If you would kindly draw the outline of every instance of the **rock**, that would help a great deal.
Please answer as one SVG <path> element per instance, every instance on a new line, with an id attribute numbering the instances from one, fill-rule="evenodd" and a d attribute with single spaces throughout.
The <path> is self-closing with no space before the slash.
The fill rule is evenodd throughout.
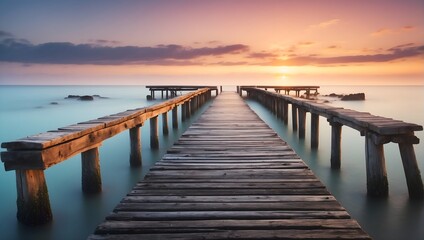
<path id="1" fill-rule="evenodd" d="M 332 93 L 328 95 L 325 95 L 331 97 L 336 97 L 340 98 L 344 96 L 345 95 Z"/>
<path id="2" fill-rule="evenodd" d="M 153 100 L 152 96 L 151 95 L 147 95 L 146 98 L 148 100 Z"/>
<path id="3" fill-rule="evenodd" d="M 69 96 L 64 99 L 77 99 L 81 97 L 78 95 L 67 95 Z"/>
<path id="4" fill-rule="evenodd" d="M 83 95 L 85 96 L 81 96 L 77 99 L 79 100 L 84 101 L 90 101 L 94 100 L 93 96 L 87 95 Z"/>
<path id="5" fill-rule="evenodd" d="M 346 101 L 350 101 L 365 100 L 365 94 L 363 93 L 354 93 L 356 94 L 351 94 L 343 96 L 341 99 L 341 100 Z"/>
<path id="6" fill-rule="evenodd" d="M 58 105 L 60 103 L 56 102 L 50 102 L 51 105 Z"/>

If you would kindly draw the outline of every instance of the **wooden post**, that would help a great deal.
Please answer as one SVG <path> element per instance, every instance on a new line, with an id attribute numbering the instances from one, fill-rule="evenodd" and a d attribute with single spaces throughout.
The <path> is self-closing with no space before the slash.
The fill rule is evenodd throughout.
<path id="1" fill-rule="evenodd" d="M 222 93 L 222 89 L 223 89 L 221 85 L 220 87 L 220 93 Z"/>
<path id="2" fill-rule="evenodd" d="M 100 169 L 99 151 L 98 147 L 96 147 L 81 153 L 82 173 L 82 189 L 84 193 L 97 193 L 102 191 L 102 185 Z"/>
<path id="3" fill-rule="evenodd" d="M 182 104 L 181 105 L 181 121 L 184 122 L 186 118 L 186 104 L 184 103 Z"/>
<path id="4" fill-rule="evenodd" d="M 178 106 L 175 106 L 172 110 L 172 121 L 173 129 L 177 129 L 178 127 Z"/>
<path id="5" fill-rule="evenodd" d="M 319 142 L 319 115 L 314 113 L 311 113 L 311 148 L 316 149 L 318 148 Z"/>
<path id="6" fill-rule="evenodd" d="M 342 124 L 335 122 L 331 122 L 330 120 L 330 124 L 332 128 L 331 133 L 331 168 L 334 169 L 340 169 L 341 163 L 341 142 Z"/>
<path id="7" fill-rule="evenodd" d="M 185 112 L 186 116 L 186 119 L 189 119 L 191 115 L 190 101 L 186 101 L 188 102 L 185 102 L 186 108 L 185 106 L 186 114 Z"/>
<path id="8" fill-rule="evenodd" d="M 366 146 L 365 145 L 366 151 L 366 160 L 367 182 L 367 195 L 373 196 L 380 197 L 388 195 L 388 184 L 383 145 L 384 144 L 376 144 L 373 140 L 372 133 L 367 132 L 365 138 L 366 138 L 365 142 Z"/>
<path id="9" fill-rule="evenodd" d="M 305 138 L 305 134 L 306 130 L 305 131 L 306 119 L 306 111 L 304 109 L 300 108 L 298 108 L 298 112 L 299 118 L 298 116 L 299 125 L 298 123 L 299 130 L 298 132 L 300 140 Z"/>
<path id="10" fill-rule="evenodd" d="M 288 123 L 288 105 L 287 101 L 283 101 L 283 114 L 282 112 L 283 117 L 283 121 L 286 126 Z"/>
<path id="11" fill-rule="evenodd" d="M 293 131 L 296 131 L 297 129 L 297 108 L 292 102 L 291 106 L 292 104 L 292 125 Z"/>
<path id="12" fill-rule="evenodd" d="M 424 197 L 424 192 L 423 183 L 421 177 L 420 171 L 418 167 L 416 158 L 414 150 L 412 143 L 399 143 L 399 148 L 401 156 L 405 174 L 409 193 L 410 198 L 420 199 Z"/>
<path id="13" fill-rule="evenodd" d="M 19 221 L 27 225 L 40 225 L 46 223 L 51 222 L 52 218 L 52 214 L 50 204 L 48 191 L 45 179 L 43 170 L 16 170 L 17 202 L 17 217 Z"/>
<path id="14" fill-rule="evenodd" d="M 158 117 L 156 116 L 157 117 L 150 118 L 150 145 L 152 149 L 157 149 L 159 148 L 158 131 Z"/>
<path id="15" fill-rule="evenodd" d="M 138 167 L 142 165 L 141 145 L 140 129 L 141 125 L 130 129 L 129 131 L 130 139 L 130 166 L 133 167 Z"/>
<path id="16" fill-rule="evenodd" d="M 168 135 L 169 134 L 168 121 L 168 112 L 166 112 L 162 114 L 162 127 L 163 133 L 164 135 Z"/>

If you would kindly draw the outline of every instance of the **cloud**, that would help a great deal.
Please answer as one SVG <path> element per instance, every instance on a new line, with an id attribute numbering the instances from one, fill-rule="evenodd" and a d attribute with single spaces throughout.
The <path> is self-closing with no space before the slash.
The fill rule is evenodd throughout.
<path id="1" fill-rule="evenodd" d="M 36 45 L 34 45 L 25 40 L 13 38 L 4 38 L 0 43 L 0 61 L 7 62 L 32 63 L 59 64 L 109 64 L 113 65 L 126 64 L 134 64 L 139 63 L 143 64 L 156 63 L 167 63 L 171 62 L 174 66 L 175 61 L 187 61 L 208 56 L 218 56 L 228 54 L 238 54 L 250 50 L 247 45 L 240 44 L 226 45 L 210 47 L 193 48 L 175 44 L 163 45 L 159 45 L 151 47 L 127 46 L 107 46 L 91 44 L 75 44 L 67 42 L 52 42 Z M 101 40 L 102 44 L 107 42 Z"/>
<path id="2" fill-rule="evenodd" d="M 12 38 L 13 36 L 11 33 L 3 31 L 0 30 L 0 38 Z"/>
<path id="3" fill-rule="evenodd" d="M 415 31 L 416 27 L 415 26 L 407 25 L 399 28 L 382 28 L 376 31 L 371 33 L 370 35 L 374 37 L 379 37 L 388 35 L 399 34 L 406 32 L 408 32 Z"/>
<path id="4" fill-rule="evenodd" d="M 279 55 L 274 53 L 263 51 L 261 52 L 254 52 L 249 54 L 248 57 L 249 58 L 259 59 L 274 58 L 278 57 Z"/>
<path id="5" fill-rule="evenodd" d="M 329 20 L 322 22 L 319 23 L 314 25 L 311 25 L 308 27 L 313 28 L 327 28 L 334 25 L 338 24 L 341 20 L 339 19 L 332 19 L 330 20 Z"/>
<path id="6" fill-rule="evenodd" d="M 302 41 L 298 43 L 298 46 L 309 46 L 315 44 L 315 42 L 311 41 Z"/>
<path id="7" fill-rule="evenodd" d="M 100 45 L 116 45 L 122 43 L 119 41 L 110 40 L 98 39 L 90 39 L 89 42 Z"/>
<path id="8" fill-rule="evenodd" d="M 311 65 L 316 65 L 339 64 L 364 63 L 367 62 L 387 62 L 407 58 L 411 57 L 424 56 L 424 45 L 417 46 L 411 43 L 400 45 L 387 49 L 385 53 L 378 54 L 362 55 L 353 55 L 333 57 L 320 57 L 312 55 L 306 56 L 299 56 L 287 59 L 288 60 L 276 60 L 271 64 L 276 65 L 296 66 Z"/>

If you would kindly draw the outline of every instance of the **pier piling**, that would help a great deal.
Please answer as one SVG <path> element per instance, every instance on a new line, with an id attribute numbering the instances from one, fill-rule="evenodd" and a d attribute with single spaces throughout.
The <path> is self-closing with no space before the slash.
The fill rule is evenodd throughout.
<path id="1" fill-rule="evenodd" d="M 94 148 L 90 149 L 81 153 L 82 171 L 82 188 L 83 192 L 89 194 L 101 192 L 102 188 L 101 174 L 100 169 L 99 151 L 98 146 Z"/>
<path id="2" fill-rule="evenodd" d="M 142 165 L 141 143 L 140 129 L 141 125 L 139 125 L 129 130 L 130 138 L 130 166 L 134 167 L 138 167 Z"/>

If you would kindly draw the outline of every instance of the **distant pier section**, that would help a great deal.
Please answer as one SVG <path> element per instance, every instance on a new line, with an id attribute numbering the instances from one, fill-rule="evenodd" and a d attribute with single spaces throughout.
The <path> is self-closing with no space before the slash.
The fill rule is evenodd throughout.
<path id="1" fill-rule="evenodd" d="M 321 86 L 244 86 L 241 88 L 248 88 L 248 87 L 268 90 L 269 89 L 274 89 L 276 93 L 281 93 L 283 90 L 285 95 L 290 95 L 290 91 L 294 91 L 296 97 L 300 97 L 302 91 L 304 91 L 307 97 L 311 95 L 311 93 L 316 95 L 318 94 L 318 90 Z M 239 92 L 241 87 L 237 87 L 237 92 Z"/>
<path id="2" fill-rule="evenodd" d="M 167 99 L 176 97 L 180 91 L 180 96 L 182 92 L 191 91 L 196 91 L 203 88 L 207 88 L 211 90 L 211 91 L 215 91 L 215 95 L 218 95 L 218 87 L 216 86 L 206 86 L 184 85 L 173 85 L 175 86 L 169 85 L 150 85 L 145 87 L 149 89 L 150 95 L 147 96 L 147 100 L 152 100 L 156 99 L 156 92 L 161 93 L 161 97 L 162 99 L 166 98 Z M 221 85 L 220 90 L 222 93 L 222 87 Z"/>

